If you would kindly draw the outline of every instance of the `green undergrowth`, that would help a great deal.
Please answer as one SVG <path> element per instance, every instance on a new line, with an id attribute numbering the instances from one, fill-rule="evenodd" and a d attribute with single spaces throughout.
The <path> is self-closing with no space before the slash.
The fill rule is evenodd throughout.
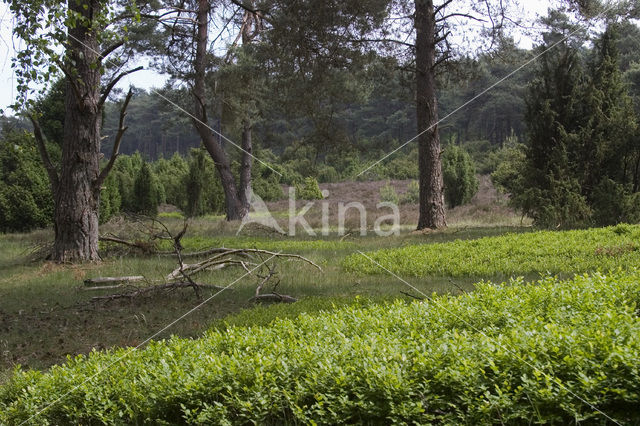
<path id="1" fill-rule="evenodd" d="M 197 340 L 178 338 L 150 343 L 144 350 L 115 349 L 75 358 L 46 372 L 17 370 L 10 381 L 0 389 L 0 424 L 316 424 L 499 424 L 512 423 L 595 424 L 640 422 L 640 413 L 637 409 L 640 398 L 640 321 L 638 314 L 640 271 L 618 271 L 609 276 L 597 273 L 565 280 L 549 277 L 529 285 L 517 280 L 500 285 L 479 283 L 476 291 L 456 297 L 439 296 L 430 301 L 408 303 L 353 304 L 320 314 L 302 313 L 296 317 L 270 321 L 268 326 L 229 326 L 223 330 L 213 329 Z M 54 401 L 45 411 L 33 416 Z"/>
<path id="2" fill-rule="evenodd" d="M 640 265 L 640 225 L 619 225 L 614 227 L 561 232 L 553 231 L 514 234 L 463 241 L 463 240 L 426 245 L 414 245 L 398 248 L 384 249 L 366 253 L 367 258 L 361 254 L 355 254 L 346 258 L 341 264 L 347 271 L 368 274 L 386 274 L 381 266 L 396 274 L 415 277 L 432 276 L 449 276 L 453 277 L 472 276 L 512 276 L 536 273 L 577 273 L 600 270 L 604 271 Z"/>

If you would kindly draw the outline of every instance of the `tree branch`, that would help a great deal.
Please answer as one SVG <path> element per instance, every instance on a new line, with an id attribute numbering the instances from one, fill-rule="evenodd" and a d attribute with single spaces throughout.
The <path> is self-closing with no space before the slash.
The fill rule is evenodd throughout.
<path id="1" fill-rule="evenodd" d="M 125 76 L 143 69 L 143 65 L 138 67 L 125 71 L 116 76 L 105 88 L 103 92 L 102 96 L 98 104 L 98 109 L 101 109 L 106 101 L 110 93 L 117 83 Z"/>
<path id="2" fill-rule="evenodd" d="M 127 129 L 124 125 L 124 121 L 127 114 L 126 110 L 133 94 L 132 89 L 130 88 L 120 112 L 119 127 L 115 139 L 111 156 L 108 162 L 94 183 L 95 188 L 100 188 L 110 172 L 119 154 L 119 149 L 122 138 Z"/>
<path id="3" fill-rule="evenodd" d="M 382 38 L 383 39 L 368 39 L 362 38 L 364 39 L 352 39 L 348 41 L 351 43 L 390 43 L 397 44 L 408 47 L 414 48 L 415 46 L 414 44 L 399 40 Z"/>
<path id="4" fill-rule="evenodd" d="M 118 48 L 124 45 L 125 41 L 124 40 L 120 40 L 110 45 L 103 50 L 100 54 L 100 58 L 105 58 Z"/>
<path id="5" fill-rule="evenodd" d="M 43 163 L 48 174 L 54 196 L 57 191 L 59 183 L 59 176 L 57 170 L 51 161 L 47 150 L 39 123 L 33 114 L 28 114 L 28 117 L 33 125 L 35 138 L 40 156 Z"/>

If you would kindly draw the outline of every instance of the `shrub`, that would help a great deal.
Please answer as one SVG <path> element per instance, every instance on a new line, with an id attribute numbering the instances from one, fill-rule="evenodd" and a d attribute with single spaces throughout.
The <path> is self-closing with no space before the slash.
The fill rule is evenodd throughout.
<path id="1" fill-rule="evenodd" d="M 265 201 L 276 201 L 284 198 L 284 193 L 279 181 L 278 177 L 274 172 L 265 177 L 262 176 L 252 180 L 252 189 L 259 197 Z"/>
<path id="2" fill-rule="evenodd" d="M 331 183 L 339 181 L 340 176 L 336 169 L 329 165 L 322 165 L 318 167 L 317 174 L 317 181 L 324 183 Z"/>
<path id="3" fill-rule="evenodd" d="M 147 162 L 143 162 L 141 167 L 137 174 L 134 184 L 134 205 L 136 213 L 140 213 L 154 217 L 157 216 L 161 194 L 158 187 L 158 183 L 148 163 Z"/>
<path id="4" fill-rule="evenodd" d="M 324 198 L 320 189 L 318 183 L 316 179 L 312 177 L 306 177 L 304 181 L 303 185 L 296 184 L 296 193 L 298 199 L 307 200 L 319 200 Z"/>
<path id="5" fill-rule="evenodd" d="M 478 180 L 475 173 L 475 168 L 471 159 L 468 153 L 458 146 L 450 145 L 445 150 L 442 157 L 442 163 L 443 177 L 445 188 L 445 197 L 448 205 L 452 208 L 469 202 L 478 190 Z"/>
<path id="6" fill-rule="evenodd" d="M 402 276 L 515 276 L 538 273 L 571 273 L 631 267 L 640 263 L 640 226 L 629 226 L 630 232 L 621 233 L 617 227 L 575 231 L 547 231 L 518 234 L 508 234 L 503 236 L 425 245 L 413 245 L 399 248 L 378 250 L 366 255 L 387 269 Z M 384 274 L 383 270 L 359 253 L 346 258 L 342 263 L 347 271 L 370 274 Z M 635 248 L 618 253 L 616 256 L 602 256 L 602 252 L 616 252 L 617 247 Z"/>
<path id="7" fill-rule="evenodd" d="M 218 213 L 224 211 L 225 205 L 224 192 L 216 171 L 214 163 L 206 151 L 202 149 L 192 149 L 190 153 L 188 174 L 184 176 L 183 187 L 186 191 L 186 204 L 181 207 L 185 212 L 188 217 L 200 216 L 212 213 Z"/>
<path id="8" fill-rule="evenodd" d="M 276 320 L 266 327 L 229 327 L 222 331 L 212 330 L 197 340 L 176 338 L 150 343 L 144 350 L 120 349 L 79 356 L 46 372 L 17 371 L 0 390 L 0 424 L 485 424 L 501 423 L 510 424 L 572 424 L 578 421 L 591 424 L 605 424 L 612 418 L 620 424 L 640 423 L 637 401 L 640 397 L 638 358 L 640 351 L 640 322 L 636 310 L 640 301 L 639 272 L 609 275 L 578 276 L 566 281 L 548 277 L 530 286 L 517 279 L 499 286 L 480 282 L 475 292 L 458 297 L 436 297 L 432 301 L 343 307 L 331 312 Z"/>
<path id="9" fill-rule="evenodd" d="M 100 195 L 100 202 L 99 217 L 100 223 L 105 223 L 120 212 L 122 200 L 118 187 L 118 181 L 114 173 L 110 173 L 103 185 L 103 188 Z"/>
<path id="10" fill-rule="evenodd" d="M 186 203 L 186 192 L 184 187 L 186 178 L 189 172 L 189 164 L 180 154 L 176 153 L 168 160 L 160 159 L 154 163 L 153 170 L 163 188 L 164 188 L 166 197 L 166 202 L 177 207 L 183 207 Z"/>
<path id="11" fill-rule="evenodd" d="M 408 184 L 406 193 L 402 195 L 401 204 L 414 204 L 419 202 L 419 198 L 420 192 L 419 185 L 418 181 L 414 180 Z"/>
<path id="12" fill-rule="evenodd" d="M 33 136 L 23 131 L 3 132 L 0 144 L 0 232 L 23 232 L 49 225 L 53 219 L 53 199 L 47 174 L 41 162 Z M 59 155 L 59 149 L 54 145 L 48 145 L 55 162 Z"/>
<path id="13" fill-rule="evenodd" d="M 498 190 L 504 193 L 515 194 L 519 194 L 523 192 L 522 171 L 524 169 L 526 160 L 525 147 L 522 143 L 512 146 L 507 146 L 497 151 L 494 155 L 496 158 L 496 164 L 495 168 L 491 174 L 492 181 Z"/>
<path id="14" fill-rule="evenodd" d="M 401 152 L 394 155 L 394 158 L 391 159 L 386 166 L 386 178 L 404 180 L 407 179 L 414 179 L 418 177 L 418 168 L 417 155 L 418 157 L 417 149 L 415 149 L 406 154 Z"/>
<path id="15" fill-rule="evenodd" d="M 388 180 L 385 185 L 380 188 L 379 192 L 380 196 L 380 200 L 383 202 L 387 202 L 395 204 L 399 204 L 399 197 L 394 188 Z"/>

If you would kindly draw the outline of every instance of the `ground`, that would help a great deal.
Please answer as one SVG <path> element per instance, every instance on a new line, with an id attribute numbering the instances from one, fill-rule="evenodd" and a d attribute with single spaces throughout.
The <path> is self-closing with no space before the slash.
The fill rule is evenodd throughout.
<path id="1" fill-rule="evenodd" d="M 66 357 L 116 346 L 135 346 L 199 303 L 192 290 L 184 289 L 129 301 L 91 302 L 91 298 L 118 290 L 87 291 L 82 282 L 86 278 L 102 276 L 143 275 L 150 279 L 161 279 L 176 267 L 174 257 L 140 256 L 124 251 L 107 251 L 101 264 L 57 265 L 42 260 L 32 261 L 33 252 L 51 240 L 50 229 L 26 234 L 0 235 L 0 268 L 3 272 L 0 278 L 0 380 L 17 365 L 40 369 L 64 361 Z M 470 205 L 459 207 L 448 212 L 449 228 L 438 232 L 414 233 L 418 206 L 403 206 L 401 235 L 392 237 L 359 236 L 357 232 L 342 236 L 335 233 L 325 238 L 300 235 L 294 238 L 257 228 L 246 229 L 238 239 L 235 234 L 238 224 L 230 224 L 219 218 L 203 218 L 192 221 L 185 240 L 186 249 L 230 245 L 264 248 L 304 255 L 323 267 L 322 273 L 303 263 L 288 261 L 278 262 L 279 292 L 309 301 L 302 309 L 326 309 L 326 300 L 338 304 L 358 296 L 374 299 L 411 298 L 405 285 L 390 276 L 362 276 L 345 273 L 340 263 L 344 257 L 357 251 L 419 243 L 429 243 L 496 235 L 511 231 L 528 231 L 529 223 L 506 207 L 505 199 L 495 192 L 488 178 L 482 177 L 479 193 Z M 160 338 L 175 334 L 183 336 L 197 336 L 212 326 L 222 326 L 222 318 L 255 305 L 249 301 L 255 289 L 257 278 L 247 277 L 168 330 Z M 329 191 L 329 197 L 323 201 L 330 204 L 331 225 L 337 224 L 337 202 L 360 201 L 373 213 L 379 200 L 379 189 L 386 181 L 374 182 L 352 182 L 320 185 Z M 458 293 L 472 288 L 481 276 L 452 280 L 448 278 L 428 277 L 411 281 L 426 294 L 434 291 Z M 244 274 L 243 270 L 230 268 L 200 276 L 198 281 L 225 286 Z M 287 220 L 288 200 L 268 204 L 276 218 L 283 223 Z M 128 222 L 114 221 L 103 227 L 102 232 L 127 235 Z M 321 202 L 317 202 L 306 217 L 311 226 L 320 227 Z M 169 216 L 161 219 L 174 231 L 182 229 L 182 219 Z M 390 181 L 401 195 L 410 181 Z M 347 228 L 359 223 L 357 216 L 347 220 Z M 375 212 L 366 219 L 370 226 L 375 220 Z M 206 290 L 203 298 L 212 295 L 212 290 Z"/>

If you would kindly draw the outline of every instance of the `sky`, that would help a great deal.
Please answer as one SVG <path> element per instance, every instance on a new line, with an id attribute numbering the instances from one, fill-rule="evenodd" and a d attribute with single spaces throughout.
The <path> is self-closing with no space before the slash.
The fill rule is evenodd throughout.
<path id="1" fill-rule="evenodd" d="M 15 80 L 12 68 L 11 69 L 12 58 L 15 54 L 16 48 L 19 48 L 19 42 L 12 37 L 12 16 L 6 3 L 2 2 L 0 5 L 0 109 L 4 110 L 15 101 L 16 93 Z M 140 88 L 149 89 L 155 87 L 161 87 L 166 80 L 163 76 L 156 73 L 151 70 L 144 69 L 126 77 L 121 81 L 118 87 L 126 88 L 132 85 Z M 523 0 L 521 5 L 528 17 L 527 21 L 531 22 L 533 17 L 537 15 L 545 15 L 548 8 L 553 0 Z M 516 38 L 520 45 L 525 48 L 531 47 L 532 43 L 532 39 L 526 36 L 517 36 Z"/>

